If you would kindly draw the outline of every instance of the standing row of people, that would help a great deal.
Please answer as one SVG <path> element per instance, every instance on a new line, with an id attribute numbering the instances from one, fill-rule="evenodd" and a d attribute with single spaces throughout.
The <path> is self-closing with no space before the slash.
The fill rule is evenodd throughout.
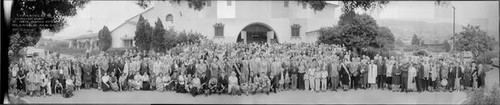
<path id="1" fill-rule="evenodd" d="M 201 94 L 209 95 L 214 93 L 245 94 L 267 93 L 291 90 L 300 90 L 322 92 L 329 90 L 334 91 L 341 90 L 346 91 L 353 89 L 386 89 L 399 92 L 424 91 L 457 91 L 484 86 L 485 72 L 491 67 L 452 57 L 435 57 L 395 56 L 385 57 L 377 55 L 370 57 L 366 55 L 359 56 L 349 51 L 344 47 L 339 45 L 313 44 L 217 44 L 204 40 L 199 43 L 187 44 L 182 44 L 164 53 L 129 50 L 120 55 L 113 55 L 104 53 L 94 56 L 67 58 L 50 57 L 46 58 L 35 58 L 12 64 L 10 72 L 13 81 L 10 86 L 19 90 L 28 92 L 30 94 L 34 92 L 52 94 L 62 91 L 69 93 L 75 89 L 83 89 L 96 88 L 103 91 L 128 91 L 141 90 L 174 91 L 181 93 L 189 93 L 195 96 Z"/>

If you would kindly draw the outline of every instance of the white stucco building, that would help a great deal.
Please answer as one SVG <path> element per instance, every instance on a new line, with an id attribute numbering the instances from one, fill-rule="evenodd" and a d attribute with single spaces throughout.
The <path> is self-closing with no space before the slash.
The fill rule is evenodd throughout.
<path id="1" fill-rule="evenodd" d="M 243 42 L 249 43 L 253 42 L 292 43 L 299 43 L 304 42 L 309 43 L 317 41 L 318 33 L 315 31 L 323 27 L 332 26 L 337 23 L 338 19 L 335 12 L 339 5 L 328 3 L 322 11 L 315 11 L 311 9 L 309 4 L 305 4 L 295 1 L 249 1 L 219 0 L 217 1 L 209 1 L 205 7 L 199 11 L 189 7 L 185 0 L 179 3 L 166 1 L 165 2 L 159 1 L 143 12 L 127 20 L 122 24 L 111 31 L 113 48 L 126 47 L 134 46 L 133 37 L 135 36 L 136 24 L 141 14 L 153 27 L 158 18 L 162 21 L 165 28 L 174 27 L 175 30 L 180 31 L 184 30 L 189 31 L 195 31 L 201 33 L 214 41 L 218 43 L 226 43 Z"/>

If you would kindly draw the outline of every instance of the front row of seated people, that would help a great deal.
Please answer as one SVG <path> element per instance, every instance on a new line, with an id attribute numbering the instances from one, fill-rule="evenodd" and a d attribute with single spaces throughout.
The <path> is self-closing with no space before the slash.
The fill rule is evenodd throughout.
<path id="1" fill-rule="evenodd" d="M 275 92 L 279 85 L 271 85 L 277 82 L 271 82 L 274 76 L 269 77 L 264 73 L 256 74 L 253 72 L 249 73 L 253 76 L 247 81 L 239 80 L 235 71 L 232 71 L 229 77 L 225 78 L 225 73 L 221 73 L 217 78 L 206 78 L 205 73 L 200 76 L 196 73 L 192 76 L 190 74 L 186 75 L 186 72 L 181 72 L 180 76 L 175 76 L 175 73 L 172 75 L 165 73 L 161 73 L 153 79 L 146 72 L 142 73 L 138 72 L 133 72 L 134 75 L 125 76 L 128 74 L 121 75 L 119 81 L 115 76 L 111 76 L 105 73 L 101 80 L 102 80 L 102 90 L 105 91 L 136 90 L 145 90 L 168 91 L 175 91 L 178 93 L 189 93 L 194 96 L 202 94 L 208 95 L 216 93 L 220 94 L 223 93 L 228 93 L 232 95 L 236 94 L 241 95 L 241 93 L 248 95 L 258 93 L 264 93 Z M 121 87 L 122 89 L 118 88 Z"/>

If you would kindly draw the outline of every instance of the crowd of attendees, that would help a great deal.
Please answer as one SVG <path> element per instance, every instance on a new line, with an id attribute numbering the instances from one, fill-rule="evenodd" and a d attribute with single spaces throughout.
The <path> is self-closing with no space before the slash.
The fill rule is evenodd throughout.
<path id="1" fill-rule="evenodd" d="M 17 62 L 11 62 L 9 71 L 11 92 L 15 94 L 21 94 L 33 96 L 39 96 L 61 94 L 65 97 L 72 97 L 72 92 L 82 89 L 98 89 L 106 92 L 133 91 L 141 90 L 154 91 L 174 91 L 180 93 L 189 93 L 193 95 L 229 94 L 233 95 L 265 94 L 294 90 L 322 92 L 329 91 L 345 91 L 361 89 L 378 89 L 397 92 L 413 92 L 460 91 L 484 86 L 485 71 L 492 68 L 487 64 L 480 64 L 457 57 L 413 56 L 371 56 L 355 54 L 340 45 L 314 44 L 243 44 L 239 43 L 225 44 L 217 44 L 205 40 L 199 43 L 177 45 L 176 49 L 182 49 L 178 52 L 171 50 L 161 53 L 149 52 L 134 50 L 128 50 L 121 54 L 102 53 L 95 56 L 65 57 L 58 57 L 52 56 L 27 58 Z"/>

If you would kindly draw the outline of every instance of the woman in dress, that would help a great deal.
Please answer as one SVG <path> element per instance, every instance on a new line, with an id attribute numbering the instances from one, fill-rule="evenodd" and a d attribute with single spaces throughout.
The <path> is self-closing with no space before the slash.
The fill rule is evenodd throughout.
<path id="1" fill-rule="evenodd" d="M 164 76 L 163 75 L 165 74 L 161 73 L 160 73 L 155 80 L 156 86 L 156 91 L 164 91 L 165 89 L 166 84 L 165 86 L 164 84 L 163 78 Z"/>
<path id="2" fill-rule="evenodd" d="M 150 81 L 150 77 L 147 72 L 143 72 L 142 79 L 142 90 L 150 90 L 151 88 Z"/>
<path id="3" fill-rule="evenodd" d="M 415 82 L 416 84 L 415 78 L 417 74 L 416 72 L 417 72 L 415 67 L 412 65 L 414 65 L 413 62 L 411 63 L 410 64 L 408 71 L 408 79 L 407 84 L 408 82 L 407 88 L 408 90 L 413 91 L 415 90 L 416 86 Z"/>
<path id="4" fill-rule="evenodd" d="M 180 74 L 177 79 L 178 80 L 177 91 L 176 92 L 180 93 L 184 93 L 188 92 L 185 90 L 186 80 L 187 79 L 185 75 L 185 72 L 181 72 L 181 76 Z"/>
<path id="5" fill-rule="evenodd" d="M 370 89 L 374 89 L 376 85 L 376 79 L 378 71 L 377 69 L 377 65 L 376 65 L 374 60 L 371 60 L 369 66 L 368 77 L 368 81 Z"/>
<path id="6" fill-rule="evenodd" d="M 18 72 L 17 75 L 16 79 L 17 79 L 16 85 L 17 85 L 16 89 L 20 92 L 25 92 L 26 90 L 26 74 L 25 70 L 26 71 L 25 67 L 20 67 L 20 70 L 16 71 Z"/>
<path id="7" fill-rule="evenodd" d="M 345 62 L 347 62 L 347 59 L 345 59 L 344 62 L 341 63 L 341 68 L 339 72 L 340 76 L 341 83 L 343 87 L 343 90 L 346 91 L 349 89 L 350 80 L 350 76 L 349 71 Z"/>
<path id="8" fill-rule="evenodd" d="M 30 69 L 29 70 L 26 76 L 27 85 L 27 89 L 28 95 L 29 95 L 33 96 L 33 92 L 34 92 L 36 87 L 35 82 L 35 78 L 36 80 L 34 70 Z"/>

